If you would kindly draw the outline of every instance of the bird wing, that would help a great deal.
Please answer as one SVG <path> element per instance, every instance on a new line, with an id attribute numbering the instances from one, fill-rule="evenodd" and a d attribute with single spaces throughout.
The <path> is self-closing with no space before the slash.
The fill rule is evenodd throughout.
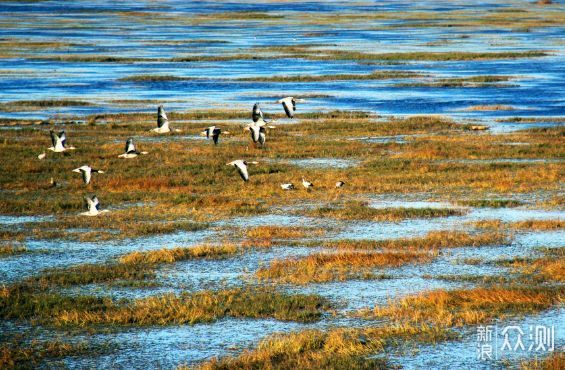
<path id="1" fill-rule="evenodd" d="M 125 152 L 128 153 L 135 153 L 136 151 L 135 144 L 134 146 L 133 138 L 128 138 L 126 142 Z"/>
<path id="2" fill-rule="evenodd" d="M 87 184 L 90 182 L 91 178 L 91 172 L 83 169 L 81 169 L 82 176 L 84 181 L 86 185 Z"/>
<path id="3" fill-rule="evenodd" d="M 287 117 L 292 118 L 293 116 L 293 110 L 291 106 L 290 106 L 288 101 L 286 100 L 285 99 L 282 103 L 282 105 L 284 109 L 287 116 Z"/>
<path id="4" fill-rule="evenodd" d="M 221 133 L 221 129 L 217 128 L 215 128 L 212 132 L 212 137 L 215 145 L 216 143 L 217 145 L 219 137 Z"/>
<path id="5" fill-rule="evenodd" d="M 95 210 L 99 210 L 100 204 L 100 203 L 97 197 L 95 196 L 93 196 L 92 198 L 92 202 L 93 206 L 97 209 Z"/>
<path id="6" fill-rule="evenodd" d="M 259 139 L 260 132 L 261 128 L 265 129 L 262 126 L 260 127 L 252 125 L 251 127 L 250 125 L 250 131 L 251 137 L 254 143 L 256 143 Z"/>
<path id="7" fill-rule="evenodd" d="M 168 123 L 168 119 L 164 109 L 162 106 L 159 106 L 158 109 L 158 118 L 157 122 L 158 128 L 160 128 L 167 123 Z"/>
<path id="8" fill-rule="evenodd" d="M 264 116 L 262 111 L 259 106 L 259 103 L 255 103 L 253 107 L 252 116 L 253 122 L 256 122 L 260 119 L 258 118 L 264 119 Z"/>
<path id="9" fill-rule="evenodd" d="M 66 145 L 66 140 L 67 140 L 65 131 L 61 131 L 58 136 L 64 148 Z"/>
<path id="10" fill-rule="evenodd" d="M 240 175 L 244 181 L 248 181 L 249 177 L 247 167 L 244 163 L 238 162 L 235 164 L 237 168 Z"/>
<path id="11" fill-rule="evenodd" d="M 59 139 L 59 138 L 56 133 L 52 130 L 50 130 L 50 135 L 53 147 L 56 147 L 57 142 Z"/>

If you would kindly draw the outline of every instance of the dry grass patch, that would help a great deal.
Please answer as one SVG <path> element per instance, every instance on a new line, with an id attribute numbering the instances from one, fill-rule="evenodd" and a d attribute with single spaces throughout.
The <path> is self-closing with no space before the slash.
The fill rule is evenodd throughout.
<path id="1" fill-rule="evenodd" d="M 17 245 L 10 244 L 6 245 L 0 245 L 0 258 L 2 257 L 20 254 L 27 252 L 27 248 L 26 247 L 22 245 Z"/>
<path id="2" fill-rule="evenodd" d="M 519 314 L 532 314 L 549 308 L 555 305 L 563 303 L 565 288 L 537 287 L 495 287 L 485 288 L 481 287 L 467 290 L 454 290 L 450 291 L 440 290 L 426 292 L 416 295 L 403 298 L 382 307 L 375 307 L 370 316 L 377 318 L 388 318 L 394 321 L 407 322 L 414 324 L 422 324 L 426 323 L 444 327 L 472 325 L 487 322 L 494 319 L 502 319 Z"/>
<path id="3" fill-rule="evenodd" d="M 326 230 L 319 228 L 313 228 L 289 226 L 259 226 L 247 229 L 245 233 L 247 237 L 255 239 L 291 239 L 325 235 Z"/>
<path id="4" fill-rule="evenodd" d="M 210 322 L 225 317 L 270 318 L 286 321 L 312 322 L 318 320 L 329 305 L 325 299 L 315 295 L 291 295 L 268 290 L 233 289 L 220 291 L 204 291 L 193 293 L 184 293 L 178 296 L 170 294 L 137 300 L 127 305 L 117 306 L 101 311 L 69 310 L 58 314 L 54 319 L 57 324 L 85 326 L 96 324 L 115 325 L 147 325 L 194 324 L 202 322 Z"/>
<path id="5" fill-rule="evenodd" d="M 386 275 L 375 275 L 372 270 L 378 267 L 395 267 L 411 263 L 419 263 L 428 262 L 433 258 L 433 254 L 417 252 L 370 252 L 349 251 L 333 253 L 317 253 L 304 257 L 275 260 L 267 267 L 260 268 L 256 273 L 257 278 L 261 280 L 271 280 L 279 282 L 302 284 L 361 278 L 386 278 Z"/>
<path id="6" fill-rule="evenodd" d="M 346 203 L 342 207 L 328 206 L 322 207 L 306 212 L 309 216 L 318 217 L 331 217 L 346 220 L 359 220 L 382 221 L 397 221 L 405 219 L 418 218 L 429 218 L 455 216 L 465 215 L 465 211 L 460 209 L 436 208 L 373 208 L 364 202 L 355 202 L 351 201 Z"/>
<path id="7" fill-rule="evenodd" d="M 328 331 L 310 330 L 286 334 L 274 334 L 261 341 L 255 349 L 246 351 L 235 357 L 215 358 L 197 367 L 201 370 L 224 369 L 357 369 L 384 369 L 390 366 L 384 358 L 365 357 L 383 352 L 385 348 L 401 342 L 412 341 L 435 343 L 448 339 L 453 336 L 447 331 L 426 326 L 414 326 L 404 325 L 362 329 L 340 328 L 332 329 Z"/>
<path id="8" fill-rule="evenodd" d="M 476 106 L 471 106 L 465 109 L 467 111 L 505 111 L 514 110 L 516 109 L 512 106 L 504 105 L 474 105 Z"/>
<path id="9" fill-rule="evenodd" d="M 151 265 L 163 263 L 171 263 L 179 261 L 194 259 L 218 259 L 233 255 L 239 251 L 238 247 L 232 244 L 224 244 L 219 246 L 201 245 L 190 247 L 178 247 L 170 249 L 167 248 L 158 250 L 139 252 L 133 252 L 122 256 L 119 260 L 120 263 L 130 265 L 147 264 Z"/>
<path id="10" fill-rule="evenodd" d="M 565 368 L 565 352 L 555 352 L 542 359 L 534 359 L 522 360 L 519 364 L 519 370 L 559 370 Z"/>
<path id="11" fill-rule="evenodd" d="M 565 228 L 565 222 L 559 219 L 555 220 L 528 220 L 509 223 L 504 223 L 499 220 L 483 220 L 472 223 L 472 225 L 478 228 L 489 229 L 506 229 L 519 230 L 544 231 L 559 230 Z"/>
<path id="12" fill-rule="evenodd" d="M 509 244 L 509 237 L 501 232 L 493 232 L 472 234 L 464 232 L 454 231 L 432 231 L 422 237 L 393 239 L 385 240 L 347 240 L 330 241 L 321 243 L 322 246 L 330 248 L 351 249 L 379 249 L 394 250 L 398 249 L 421 250 L 430 250 L 444 248 L 469 247 L 476 247 L 490 245 Z"/>

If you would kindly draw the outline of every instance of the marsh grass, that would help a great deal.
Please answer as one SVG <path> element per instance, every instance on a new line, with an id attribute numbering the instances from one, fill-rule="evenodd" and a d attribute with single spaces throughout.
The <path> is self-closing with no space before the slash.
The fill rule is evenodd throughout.
<path id="1" fill-rule="evenodd" d="M 289 75 L 281 76 L 259 77 L 248 77 L 238 79 L 241 81 L 266 82 L 320 82 L 327 81 L 350 80 L 373 80 L 394 79 L 398 79 L 419 77 L 423 77 L 425 76 L 417 72 L 409 71 L 375 71 L 368 74 L 343 74 L 321 75 Z"/>
<path id="2" fill-rule="evenodd" d="M 499 82 L 505 82 L 511 80 L 512 76 L 496 76 L 487 75 L 483 76 L 476 76 L 456 78 L 446 78 L 433 81 L 400 83 L 395 85 L 401 87 L 485 87 L 494 86 L 499 88 L 509 86 L 500 84 Z"/>
<path id="3" fill-rule="evenodd" d="M 70 343 L 57 340 L 53 341 L 46 341 L 34 340 L 30 342 L 16 341 L 7 342 L 0 344 L 0 367 L 6 369 L 17 368 L 15 369 L 34 368 L 39 367 L 43 360 L 48 359 L 52 359 L 63 358 L 71 356 L 87 356 L 100 355 L 109 352 L 112 348 L 112 344 L 94 345 L 84 342 Z"/>
<path id="4" fill-rule="evenodd" d="M 154 82 L 175 81 L 179 81 L 190 80 L 191 78 L 186 77 L 182 77 L 170 75 L 135 75 L 119 78 L 118 81 L 125 82 Z"/>
<path id="5" fill-rule="evenodd" d="M 469 111 L 506 111 L 513 110 L 517 109 L 512 106 L 506 105 L 476 105 L 468 107 L 464 110 Z"/>
<path id="6" fill-rule="evenodd" d="M 71 310 L 60 313 L 54 320 L 60 325 L 74 325 L 83 326 L 96 324 L 117 325 L 133 325 L 142 326 L 151 325 L 192 324 L 214 321 L 224 317 L 269 318 L 286 321 L 313 322 L 319 320 L 324 310 L 329 308 L 328 301 L 316 295 L 291 295 L 268 290 L 233 289 L 218 291 L 202 291 L 194 293 L 184 293 L 178 296 L 170 294 L 139 299 L 127 305 L 115 306 L 108 310 L 95 312 L 91 311 Z"/>
<path id="7" fill-rule="evenodd" d="M 166 248 L 164 249 L 142 252 L 133 252 L 120 257 L 119 262 L 126 265 L 151 265 L 165 263 L 172 263 L 185 260 L 196 259 L 219 259 L 234 255 L 239 252 L 239 248 L 232 244 L 223 244 L 218 246 L 206 245 L 199 245 L 191 247 L 178 247 L 170 249 Z"/>
<path id="8" fill-rule="evenodd" d="M 515 287 L 496 286 L 487 288 L 481 287 L 463 290 L 437 290 L 406 297 L 381 307 L 377 307 L 368 315 L 377 318 L 387 318 L 395 322 L 406 322 L 414 325 L 427 324 L 445 327 L 472 325 L 483 323 L 495 319 L 502 319 L 517 315 L 532 314 L 549 308 L 563 302 L 564 288 L 542 287 Z"/>
<path id="9" fill-rule="evenodd" d="M 520 201 L 507 199 L 480 199 L 478 200 L 465 200 L 457 201 L 456 203 L 463 206 L 466 206 L 482 208 L 509 208 L 518 207 L 524 205 L 524 203 Z"/>
<path id="10" fill-rule="evenodd" d="M 0 245 L 0 258 L 10 256 L 21 254 L 28 252 L 28 250 L 24 245 L 20 245 L 8 244 L 6 245 Z"/>
<path id="11" fill-rule="evenodd" d="M 362 250 L 411 250 L 415 251 L 424 250 L 432 250 L 444 248 L 471 247 L 477 247 L 491 245 L 504 245 L 510 243 L 510 237 L 504 233 L 498 231 L 494 232 L 478 233 L 473 234 L 465 232 L 455 231 L 432 231 L 422 237 L 392 239 L 384 240 L 351 240 L 347 239 L 334 241 L 329 241 L 318 243 L 313 243 L 313 245 L 320 245 L 327 248 L 349 249 Z"/>
<path id="12" fill-rule="evenodd" d="M 274 260 L 268 267 L 262 267 L 256 271 L 256 277 L 260 280 L 268 280 L 285 283 L 305 284 L 317 282 L 325 282 L 335 280 L 387 278 L 389 276 L 375 274 L 371 269 L 387 267 L 396 267 L 411 263 L 421 263 L 430 261 L 433 257 L 432 253 L 412 252 L 407 251 L 401 252 L 374 252 L 352 251 L 345 251 L 333 253 L 319 253 L 311 254 L 305 257 Z"/>
<path id="13" fill-rule="evenodd" d="M 565 282 L 565 261 L 563 260 L 565 248 L 558 248 L 557 251 L 553 251 L 553 255 L 549 254 L 548 256 L 536 258 L 515 258 L 507 260 L 502 260 L 496 261 L 496 264 L 502 266 L 511 268 L 518 272 L 524 274 L 533 279 L 544 281 L 555 282 L 561 283 Z"/>
<path id="14" fill-rule="evenodd" d="M 520 361 L 519 366 L 519 370 L 557 370 L 565 368 L 565 353 L 556 351 L 543 358 L 525 359 Z M 541 1 L 537 2 L 540 3 Z"/>
<path id="15" fill-rule="evenodd" d="M 396 326 L 357 328 L 336 328 L 325 331 L 313 329 L 284 334 L 274 334 L 262 340 L 254 349 L 245 351 L 235 357 L 215 358 L 200 365 L 198 369 L 202 370 L 223 369 L 300 369 L 313 368 L 336 369 L 380 369 L 389 368 L 390 364 L 383 358 L 378 358 L 373 355 L 381 353 L 387 348 L 408 341 L 415 342 L 436 343 L 453 337 L 453 333 L 444 330 L 423 325 L 419 326 L 402 325 Z"/>
<path id="16" fill-rule="evenodd" d="M 259 226 L 250 228 L 245 231 L 245 235 L 249 238 L 256 239 L 293 239 L 309 237 L 318 237 L 325 234 L 326 230 L 322 228 L 303 227 L 291 226 Z"/>
<path id="17" fill-rule="evenodd" d="M 535 220 L 528 220 L 506 223 L 504 223 L 499 220 L 483 220 L 472 223 L 476 228 L 490 229 L 505 229 L 520 230 L 543 231 L 559 230 L 565 228 L 565 222 L 559 219 L 553 220 Z"/>
<path id="18" fill-rule="evenodd" d="M 464 214 L 465 210 L 442 208 L 373 208 L 367 205 L 367 203 L 350 201 L 346 203 L 341 207 L 329 206 L 318 208 L 307 212 L 308 216 L 321 217 L 331 217 L 346 220 L 360 220 L 383 221 L 397 221 L 405 219 L 420 218 L 430 218 L 454 216 L 459 216 Z"/>

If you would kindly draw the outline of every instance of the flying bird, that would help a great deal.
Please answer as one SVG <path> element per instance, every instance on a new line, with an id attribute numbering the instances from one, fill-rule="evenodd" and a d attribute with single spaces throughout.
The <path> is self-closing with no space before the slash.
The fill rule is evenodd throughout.
<path id="1" fill-rule="evenodd" d="M 71 146 L 66 147 L 66 139 L 67 141 L 65 130 L 61 131 L 57 134 L 52 130 L 50 130 L 50 134 L 52 143 L 52 147 L 47 148 L 54 152 L 63 152 L 67 150 L 72 150 L 76 149 L 75 147 Z"/>
<path id="2" fill-rule="evenodd" d="M 302 179 L 302 183 L 304 187 L 308 190 L 312 188 L 313 187 L 314 187 L 313 183 L 312 183 L 308 181 L 303 178 Z"/>
<path id="3" fill-rule="evenodd" d="M 96 216 L 102 213 L 110 212 L 107 210 L 100 210 L 100 203 L 96 195 L 90 196 L 92 197 L 87 196 L 83 199 L 85 199 L 85 204 L 88 210 L 87 212 L 82 212 L 81 215 L 88 216 Z"/>
<path id="4" fill-rule="evenodd" d="M 297 100 L 293 97 L 286 97 L 284 98 L 279 100 L 276 102 L 282 104 L 284 110 L 287 116 L 287 117 L 292 119 L 294 117 L 294 113 L 296 110 L 296 102 Z"/>
<path id="5" fill-rule="evenodd" d="M 125 149 L 125 153 L 122 154 L 117 157 L 124 158 L 135 158 L 140 154 L 144 155 L 149 153 L 147 152 L 138 152 L 136 148 L 133 141 L 133 137 L 132 139 L 131 137 L 127 139 Z"/>
<path id="6" fill-rule="evenodd" d="M 340 188 L 344 186 L 345 184 L 346 183 L 342 181 L 338 181 L 337 183 L 336 181 L 335 188 Z"/>
<path id="7" fill-rule="evenodd" d="M 285 183 L 280 185 L 283 190 L 294 190 L 295 188 L 295 186 L 291 183 Z"/>
<path id="8" fill-rule="evenodd" d="M 255 144 L 259 143 L 260 147 L 264 147 L 266 139 L 266 130 L 264 126 L 251 125 L 249 128 L 250 130 L 250 134 L 252 139 Z"/>
<path id="9" fill-rule="evenodd" d="M 212 137 L 214 144 L 217 145 L 218 143 L 219 137 L 221 133 L 222 132 L 220 128 L 216 128 L 215 126 L 211 126 L 207 128 L 201 133 L 205 134 L 208 139 L 211 137 Z"/>
<path id="10" fill-rule="evenodd" d="M 104 171 L 95 169 L 87 165 L 84 165 L 80 167 L 73 170 L 73 172 L 81 173 L 84 182 L 87 186 L 91 181 L 92 175 L 92 173 L 104 173 Z"/>
<path id="11" fill-rule="evenodd" d="M 259 162 L 248 162 L 244 160 L 235 160 L 233 161 L 228 163 L 225 165 L 236 167 L 242 179 L 246 182 L 249 180 L 249 175 L 248 170 L 247 168 L 248 164 L 256 164 Z"/>
<path id="12" fill-rule="evenodd" d="M 169 126 L 169 122 L 163 106 L 164 105 L 159 105 L 158 107 L 157 120 L 157 128 L 152 129 L 151 131 L 158 133 L 166 133 L 171 132 L 171 130 Z"/>

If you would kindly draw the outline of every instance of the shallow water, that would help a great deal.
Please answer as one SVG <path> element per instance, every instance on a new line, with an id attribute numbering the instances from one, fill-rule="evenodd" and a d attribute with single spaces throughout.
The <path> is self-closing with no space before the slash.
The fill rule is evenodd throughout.
<path id="1" fill-rule="evenodd" d="M 473 7 L 486 12 L 525 3 L 512 1 L 362 1 L 358 2 L 328 1 L 289 2 L 283 1 L 146 1 L 72 0 L 63 2 L 47 1 L 3 1 L 0 16 L 0 40 L 45 42 L 59 41 L 69 45 L 43 49 L 5 50 L 18 53 L 0 58 L 0 103 L 22 100 L 63 99 L 86 101 L 93 105 L 0 111 L 0 118 L 62 119 L 66 117 L 129 111 L 154 113 L 156 102 L 164 102 L 167 111 L 218 109 L 249 110 L 254 102 L 261 102 L 266 115 L 282 112 L 274 97 L 307 95 L 306 101 L 298 105 L 298 112 L 341 110 L 362 110 L 385 116 L 440 114 L 489 126 L 495 134 L 537 127 L 563 126 L 559 119 L 565 115 L 562 82 L 565 75 L 563 27 L 490 30 L 485 27 L 396 27 L 401 21 L 377 20 L 360 23 L 320 25 L 298 19 L 341 13 L 361 14 L 427 10 L 446 11 Z M 329 298 L 336 307 L 338 316 L 327 315 L 318 323 L 305 325 L 274 320 L 223 319 L 213 323 L 184 326 L 137 328 L 89 337 L 93 342 L 114 341 L 121 349 L 101 356 L 63 359 L 63 365 L 73 368 L 109 367 L 118 368 L 175 367 L 182 363 L 191 364 L 216 356 L 239 353 L 270 333 L 340 325 L 357 326 L 367 324 L 344 314 L 406 295 L 433 289 L 450 289 L 475 286 L 471 283 L 441 279 L 439 275 L 506 275 L 510 271 L 491 264 L 462 264 L 468 257 L 486 262 L 504 258 L 532 256 L 536 247 L 563 247 L 564 230 L 541 232 L 515 232 L 510 245 L 445 250 L 430 263 L 373 271 L 389 275 L 390 279 L 341 281 L 301 286 L 284 285 L 280 288 L 290 292 L 315 293 Z M 288 215 L 285 208 L 271 214 L 218 221 L 208 230 L 97 243 L 29 239 L 24 242 L 30 253 L 0 258 L 0 285 L 17 281 L 47 269 L 87 263 L 104 263 L 131 251 L 189 246 L 221 239 L 227 234 L 222 228 L 245 228 L 262 225 L 331 227 L 324 239 L 385 239 L 422 236 L 433 230 L 468 230 L 467 223 L 482 220 L 513 222 L 526 220 L 565 219 L 565 212 L 526 208 L 462 208 L 446 202 L 429 201 L 425 194 L 407 194 L 399 198 L 371 196 L 371 207 L 460 208 L 467 212 L 461 216 L 393 222 L 344 221 Z M 278 258 L 297 257 L 317 252 L 319 248 L 279 246 L 269 249 L 250 250 L 221 260 L 194 260 L 159 266 L 155 287 L 135 288 L 97 284 L 63 289 L 66 294 L 90 294 L 132 299 L 168 292 L 194 291 L 255 284 L 254 271 Z M 551 50 L 551 56 L 525 59 L 458 61 L 402 61 L 393 63 L 283 59 L 177 62 L 165 59 L 190 55 L 225 55 L 250 52 L 253 47 L 326 43 L 328 49 L 386 52 L 421 51 L 502 51 Z M 414 71 L 431 76 L 422 80 L 483 75 L 513 76 L 509 87 L 450 88 L 397 86 L 415 79 L 367 80 L 308 82 L 247 82 L 239 78 L 287 75 L 366 74 L 381 70 Z M 420 348 L 416 355 L 394 355 L 391 360 L 405 367 L 493 368 L 499 363 L 481 363 L 474 359 L 475 339 L 470 334 L 462 341 Z M 232 11 L 254 11 L 286 16 L 281 20 L 228 20 L 198 23 L 191 17 Z M 102 55 L 152 59 L 140 62 L 116 63 L 50 61 L 37 58 L 57 55 Z M 361 164 L 355 160 L 323 157 L 280 161 L 301 168 L 351 168 Z M 564 327 L 562 308 L 517 322 L 521 325 L 548 323 Z M 139 137 L 140 142 L 204 140 L 197 132 L 183 132 L 177 135 Z M 49 221 L 51 217 L 0 216 L 0 227 L 19 227 L 26 223 Z M 467 163 L 563 163 L 560 158 L 530 159 L 501 158 L 494 160 L 463 160 Z M 412 139 L 411 135 L 345 138 L 364 142 L 404 144 Z M 172 75 L 190 79 L 179 81 L 122 81 L 126 76 L 149 75 Z M 466 108 L 478 105 L 512 105 L 513 111 L 473 111 Z M 510 117 L 542 117 L 537 123 L 497 122 Z M 26 329 L 8 322 L 0 323 L 0 332 L 18 332 Z M 247 117 L 236 120 L 201 120 L 202 128 L 213 122 L 246 123 Z M 39 337 L 68 335 L 46 330 Z M 517 195 L 518 200 L 539 195 Z M 283 119 L 280 125 L 297 122 Z M 563 345 L 562 333 L 556 343 Z M 235 140 L 223 135 L 220 140 Z"/>

